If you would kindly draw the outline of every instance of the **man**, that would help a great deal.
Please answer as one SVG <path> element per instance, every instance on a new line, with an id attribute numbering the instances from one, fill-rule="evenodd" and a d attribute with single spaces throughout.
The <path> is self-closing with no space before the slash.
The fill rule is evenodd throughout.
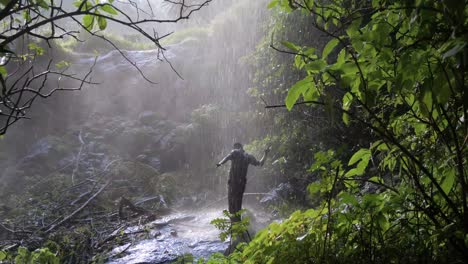
<path id="1" fill-rule="evenodd" d="M 228 183 L 228 193 L 229 211 L 231 214 L 235 214 L 242 209 L 242 204 L 243 194 L 245 190 L 247 170 L 249 165 L 259 166 L 263 166 L 267 155 L 271 148 L 266 149 L 263 156 L 259 162 L 254 156 L 253 156 L 245 152 L 241 143 L 235 143 L 234 148 L 231 152 L 218 163 L 216 165 L 218 167 L 225 163 L 229 160 L 231 161 L 231 165 Z M 231 221 L 240 221 L 240 216 L 238 217 L 234 217 Z"/>

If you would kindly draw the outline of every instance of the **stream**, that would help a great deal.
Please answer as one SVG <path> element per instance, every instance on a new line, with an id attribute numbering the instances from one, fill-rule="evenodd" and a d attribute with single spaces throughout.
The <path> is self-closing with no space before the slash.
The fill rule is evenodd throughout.
<path id="1" fill-rule="evenodd" d="M 222 242 L 219 238 L 220 231 L 210 224 L 213 219 L 222 217 L 222 208 L 208 208 L 210 209 L 190 210 L 186 210 L 173 213 L 162 218 L 142 226 L 135 226 L 127 228 L 125 232 L 132 233 L 146 229 L 146 238 L 138 239 L 115 248 L 110 253 L 109 264 L 163 263 L 171 263 L 185 254 L 192 254 L 195 260 L 201 258 L 208 259 L 211 254 L 218 252 L 222 253 L 229 247 L 229 241 Z M 264 227 L 271 221 L 269 216 L 261 210 L 249 210 L 253 229 L 257 230 Z"/>

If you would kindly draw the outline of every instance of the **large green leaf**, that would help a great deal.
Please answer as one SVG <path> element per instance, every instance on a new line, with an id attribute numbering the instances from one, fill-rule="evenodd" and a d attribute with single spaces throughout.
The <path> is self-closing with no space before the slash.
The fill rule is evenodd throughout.
<path id="1" fill-rule="evenodd" d="M 103 17 L 98 17 L 98 23 L 100 30 L 104 30 L 107 26 L 107 20 Z"/>
<path id="2" fill-rule="evenodd" d="M 309 184 L 307 188 L 308 191 L 311 195 L 316 193 L 320 191 L 321 189 L 321 184 L 319 182 L 316 182 Z"/>
<path id="3" fill-rule="evenodd" d="M 360 160 L 369 160 L 371 155 L 371 151 L 368 149 L 366 149 L 362 148 L 354 154 L 351 158 L 348 163 L 348 165 L 352 165 L 359 161 Z"/>
<path id="4" fill-rule="evenodd" d="M 308 71 L 314 72 L 318 72 L 323 70 L 327 65 L 327 63 L 325 61 L 321 60 L 315 60 L 311 62 L 306 64 L 305 66 Z"/>
<path id="5" fill-rule="evenodd" d="M 93 29 L 94 25 L 95 16 L 93 15 L 88 15 L 90 14 L 83 16 L 83 24 L 86 29 L 91 30 Z"/>
<path id="6" fill-rule="evenodd" d="M 377 222 L 379 226 L 384 232 L 388 230 L 390 226 L 390 224 L 387 218 L 383 213 L 379 213 L 377 216 Z"/>
<path id="7" fill-rule="evenodd" d="M 339 195 L 343 203 L 350 204 L 354 206 L 358 206 L 359 204 L 359 203 L 356 197 L 350 193 L 344 192 Z"/>
<path id="8" fill-rule="evenodd" d="M 281 44 L 286 47 L 294 51 L 298 52 L 302 49 L 300 47 L 293 43 L 288 41 L 282 41 Z"/>
<path id="9" fill-rule="evenodd" d="M 322 54 L 322 58 L 325 59 L 326 59 L 333 49 L 339 44 L 339 40 L 335 38 L 331 40 L 326 44 L 326 45 L 323 50 Z"/>
<path id="10" fill-rule="evenodd" d="M 455 180 L 455 168 L 452 168 L 444 172 L 445 176 L 445 178 L 442 183 L 441 186 L 442 190 L 448 195 L 453 187 Z"/>
<path id="11" fill-rule="evenodd" d="M 313 80 L 312 76 L 308 76 L 305 78 L 297 82 L 289 89 L 288 94 L 285 101 L 286 102 L 286 106 L 288 110 L 291 110 L 294 105 L 297 101 L 301 95 L 306 93 L 308 89 L 312 87 L 312 84 Z"/>
<path id="12" fill-rule="evenodd" d="M 107 4 L 103 6 L 102 5 L 101 9 L 106 12 L 113 15 L 117 15 L 118 13 L 111 5 Z"/>

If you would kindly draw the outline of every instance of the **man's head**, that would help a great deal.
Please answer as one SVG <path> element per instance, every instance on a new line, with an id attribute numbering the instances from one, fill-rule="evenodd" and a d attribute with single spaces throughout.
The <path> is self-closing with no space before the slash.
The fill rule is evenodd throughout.
<path id="1" fill-rule="evenodd" d="M 235 148 L 233 149 L 237 149 L 242 150 L 243 149 L 243 145 L 241 144 L 242 143 L 236 142 L 233 147 Z"/>

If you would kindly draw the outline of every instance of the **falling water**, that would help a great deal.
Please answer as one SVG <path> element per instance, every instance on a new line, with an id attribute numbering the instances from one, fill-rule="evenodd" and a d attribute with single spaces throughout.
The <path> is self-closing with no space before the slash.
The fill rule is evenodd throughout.
<path id="1" fill-rule="evenodd" d="M 104 49 L 94 53 L 77 49 L 69 52 L 70 70 L 79 73 L 85 72 L 96 62 L 90 79 L 99 85 L 86 85 L 82 91 L 74 93 L 62 93 L 37 105 L 37 110 L 31 113 L 32 120 L 20 123 L 1 143 L 3 148 L 10 149 L 9 168 L 22 168 L 44 156 L 50 167 L 35 169 L 35 174 L 42 170 L 49 173 L 63 164 L 73 164 L 77 157 L 80 141 L 85 152 L 82 159 L 90 159 L 77 164 L 77 177 L 91 177 L 95 171 L 103 168 L 113 160 L 126 159 L 134 160 L 141 157 L 170 178 L 172 174 L 185 174 L 181 177 L 197 183 L 193 205 L 205 209 L 196 211 L 182 211 L 170 215 L 153 223 L 167 222 L 184 217 L 183 221 L 171 223 L 160 229 L 151 231 L 152 238 L 118 247 L 111 251 L 112 256 L 125 249 L 123 257 L 113 257 L 112 263 L 162 262 L 173 259 L 174 255 L 190 253 L 197 257 L 207 257 L 210 253 L 223 251 L 227 244 L 218 240 L 218 232 L 209 222 L 220 215 L 226 204 L 227 168 L 215 169 L 216 162 L 229 152 L 233 142 L 240 141 L 245 144 L 262 134 L 251 120 L 250 111 L 262 109 L 248 93 L 255 70 L 246 60 L 254 51 L 262 36 L 268 13 L 266 0 L 258 1 L 243 0 L 239 1 L 215 0 L 191 20 L 178 24 L 160 26 L 161 33 L 177 31 L 162 41 L 165 50 L 124 48 L 120 51 Z M 52 136 L 67 146 L 59 149 L 60 156 L 50 156 L 56 146 L 44 139 Z M 6 170 L 1 176 L 8 180 L 23 176 L 13 170 Z M 255 180 L 248 182 L 248 192 L 264 192 L 264 186 L 254 186 Z M 161 1 L 153 1 L 156 13 L 164 13 L 167 8 Z M 157 116 L 158 123 L 145 123 L 148 116 Z M 109 32 L 120 33 L 119 28 L 110 28 Z M 213 203 L 216 208 L 203 208 Z M 252 168 L 249 174 L 254 175 L 256 169 Z M 40 153 L 35 156 L 30 153 Z"/>

